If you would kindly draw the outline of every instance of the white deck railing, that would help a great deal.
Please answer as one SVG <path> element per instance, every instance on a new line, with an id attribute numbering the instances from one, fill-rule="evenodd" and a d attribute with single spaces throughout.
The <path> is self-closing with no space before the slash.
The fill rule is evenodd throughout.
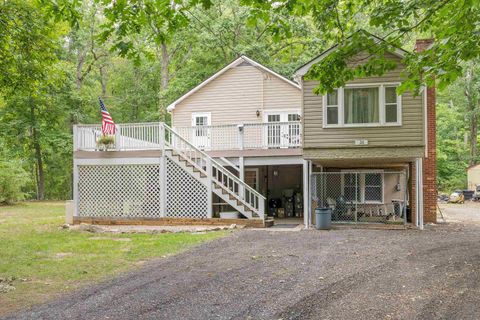
<path id="1" fill-rule="evenodd" d="M 274 123 L 251 123 L 239 125 L 224 125 L 206 126 L 174 127 L 177 132 L 198 147 L 207 150 L 232 150 L 255 149 L 282 148 L 297 148 L 302 146 L 302 140 L 301 135 L 302 131 L 301 122 L 278 122 Z"/>
<path id="2" fill-rule="evenodd" d="M 113 145 L 108 147 L 113 150 L 134 150 L 157 149 L 161 149 L 161 140 L 160 136 L 161 128 L 161 123 L 134 123 L 130 124 L 122 124 L 116 125 L 117 129 L 114 138 L 115 141 Z M 76 125 L 74 128 L 74 151 L 80 150 L 93 151 L 103 149 L 98 145 L 98 141 L 102 134 L 100 125 Z"/>
<path id="3" fill-rule="evenodd" d="M 277 122 L 273 123 L 256 123 L 208 126 L 184 127 L 174 127 L 175 131 L 198 148 L 206 150 L 234 150 L 280 148 L 299 148 L 302 144 L 302 130 L 300 122 Z M 162 149 L 160 134 L 161 123 L 134 123 L 132 124 L 121 124 L 117 125 L 114 144 L 108 148 L 116 151 L 131 150 Z M 96 151 L 103 148 L 97 144 L 101 135 L 101 125 L 75 125 L 74 130 L 74 150 Z"/>

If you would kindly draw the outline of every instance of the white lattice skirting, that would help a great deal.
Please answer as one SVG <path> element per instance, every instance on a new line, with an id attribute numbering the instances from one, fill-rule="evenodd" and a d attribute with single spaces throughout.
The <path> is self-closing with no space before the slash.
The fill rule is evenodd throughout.
<path id="1" fill-rule="evenodd" d="M 208 206 L 207 188 L 202 183 L 195 179 L 188 173 L 178 165 L 170 159 L 166 158 L 166 216 L 169 217 L 207 218 Z"/>
<path id="2" fill-rule="evenodd" d="M 174 162 L 166 158 L 166 179 L 160 179 L 160 164 L 92 165 L 78 165 L 78 204 L 77 214 L 81 217 L 135 218 L 183 217 L 188 218 L 207 218 L 208 206 L 207 188 Z M 162 216 L 161 195 L 161 191 L 165 191 L 165 211 Z M 165 190 L 162 190 L 162 181 L 165 181 Z"/>
<path id="3" fill-rule="evenodd" d="M 78 165 L 78 216 L 92 217 L 132 218 L 139 217 L 160 217 L 161 211 L 161 202 L 160 165 L 150 164 L 152 165 Z"/>

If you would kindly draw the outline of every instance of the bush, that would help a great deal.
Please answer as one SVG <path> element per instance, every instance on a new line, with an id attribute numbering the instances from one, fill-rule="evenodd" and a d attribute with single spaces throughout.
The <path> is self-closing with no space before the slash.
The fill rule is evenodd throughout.
<path id="1" fill-rule="evenodd" d="M 0 203 L 6 203 L 8 204 L 16 201 L 23 200 L 25 196 L 23 189 L 28 182 L 28 175 L 26 171 L 22 168 L 19 162 L 15 161 L 8 161 L 0 159 Z"/>

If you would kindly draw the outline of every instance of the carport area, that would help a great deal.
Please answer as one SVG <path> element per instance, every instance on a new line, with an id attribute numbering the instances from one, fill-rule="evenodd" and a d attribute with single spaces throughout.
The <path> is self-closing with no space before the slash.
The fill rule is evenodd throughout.
<path id="1" fill-rule="evenodd" d="M 16 319 L 54 318 L 61 319 L 132 319 L 136 318 L 157 319 L 477 319 L 480 312 L 480 252 L 480 223 L 460 222 L 424 226 L 426 230 L 379 230 L 350 228 L 327 231 L 306 230 L 298 232 L 281 232 L 242 230 L 233 232 L 230 236 L 210 242 L 178 255 L 158 259 L 135 271 L 75 293 L 11 318 Z M 470 213 L 446 209 L 445 216 L 466 215 Z M 480 216 L 480 209 L 476 204 L 468 209 L 474 216 Z"/>

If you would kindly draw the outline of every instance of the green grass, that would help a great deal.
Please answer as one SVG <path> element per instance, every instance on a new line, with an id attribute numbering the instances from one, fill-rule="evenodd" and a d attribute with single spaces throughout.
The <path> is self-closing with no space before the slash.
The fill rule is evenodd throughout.
<path id="1" fill-rule="evenodd" d="M 97 281 L 141 265 L 145 260 L 175 253 L 200 243 L 226 235 L 226 232 L 209 232 L 202 234 L 179 233 L 153 234 L 95 234 L 61 228 L 65 211 L 63 202 L 31 202 L 8 206 L 0 206 L 0 278 L 14 279 L 10 282 L 16 289 L 0 295 L 0 314 L 47 300 L 58 294 L 78 288 L 92 282 Z"/>

